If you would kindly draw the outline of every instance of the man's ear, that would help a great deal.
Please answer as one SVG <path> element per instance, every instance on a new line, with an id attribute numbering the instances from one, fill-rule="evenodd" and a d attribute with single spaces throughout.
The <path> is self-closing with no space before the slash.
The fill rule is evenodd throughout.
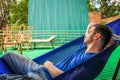
<path id="1" fill-rule="evenodd" d="M 101 38 L 101 34 L 100 33 L 96 33 L 94 36 L 95 41 L 96 40 L 100 38 Z"/>

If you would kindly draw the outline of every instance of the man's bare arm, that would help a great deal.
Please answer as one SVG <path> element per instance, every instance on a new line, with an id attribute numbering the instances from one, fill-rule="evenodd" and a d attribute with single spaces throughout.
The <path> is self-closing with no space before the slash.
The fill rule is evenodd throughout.
<path id="1" fill-rule="evenodd" d="M 46 68 L 53 78 L 63 73 L 63 71 L 59 69 L 55 66 L 54 65 L 52 62 L 48 61 L 46 61 L 43 66 Z"/>

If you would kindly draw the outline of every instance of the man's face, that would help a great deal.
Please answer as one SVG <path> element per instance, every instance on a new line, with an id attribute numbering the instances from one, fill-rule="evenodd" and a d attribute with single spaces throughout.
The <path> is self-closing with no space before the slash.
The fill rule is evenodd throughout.
<path id="1" fill-rule="evenodd" d="M 95 32 L 94 34 L 95 27 L 92 27 L 88 30 L 88 34 L 85 35 L 84 42 L 86 45 L 90 43 L 94 40 L 94 36 Z"/>

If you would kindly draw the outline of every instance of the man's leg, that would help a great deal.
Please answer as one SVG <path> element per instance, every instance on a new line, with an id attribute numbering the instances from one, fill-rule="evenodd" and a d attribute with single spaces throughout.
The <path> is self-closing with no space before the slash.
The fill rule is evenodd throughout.
<path id="1" fill-rule="evenodd" d="M 36 63 L 30 59 L 27 58 L 17 54 L 13 53 L 9 53 L 11 52 L 7 53 L 2 57 L 7 63 L 13 71 L 17 74 L 24 75 L 29 75 L 27 76 L 32 77 L 36 79 L 37 80 L 47 80 L 45 76 L 43 71 L 42 70 L 43 67 L 41 67 L 43 66 Z"/>

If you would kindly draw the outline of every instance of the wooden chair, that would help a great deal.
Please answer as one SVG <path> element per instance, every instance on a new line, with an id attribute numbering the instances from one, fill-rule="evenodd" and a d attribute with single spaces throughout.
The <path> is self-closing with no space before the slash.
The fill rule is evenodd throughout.
<path id="1" fill-rule="evenodd" d="M 7 52 L 7 48 L 6 50 L 7 47 L 12 47 L 16 45 L 18 46 L 18 53 L 22 54 L 22 51 L 21 44 L 18 39 L 17 36 L 18 34 L 17 33 L 19 32 L 19 28 L 16 30 L 15 30 L 12 28 L 7 26 L 6 28 L 3 28 L 2 33 L 2 43 L 1 43 L 3 51 L 3 54 Z"/>
<path id="2" fill-rule="evenodd" d="M 27 46 L 27 50 L 29 50 L 29 48 L 32 48 L 31 42 L 32 38 L 32 35 L 33 27 L 24 27 L 24 29 L 23 30 L 19 32 L 20 39 L 22 46 Z"/>

